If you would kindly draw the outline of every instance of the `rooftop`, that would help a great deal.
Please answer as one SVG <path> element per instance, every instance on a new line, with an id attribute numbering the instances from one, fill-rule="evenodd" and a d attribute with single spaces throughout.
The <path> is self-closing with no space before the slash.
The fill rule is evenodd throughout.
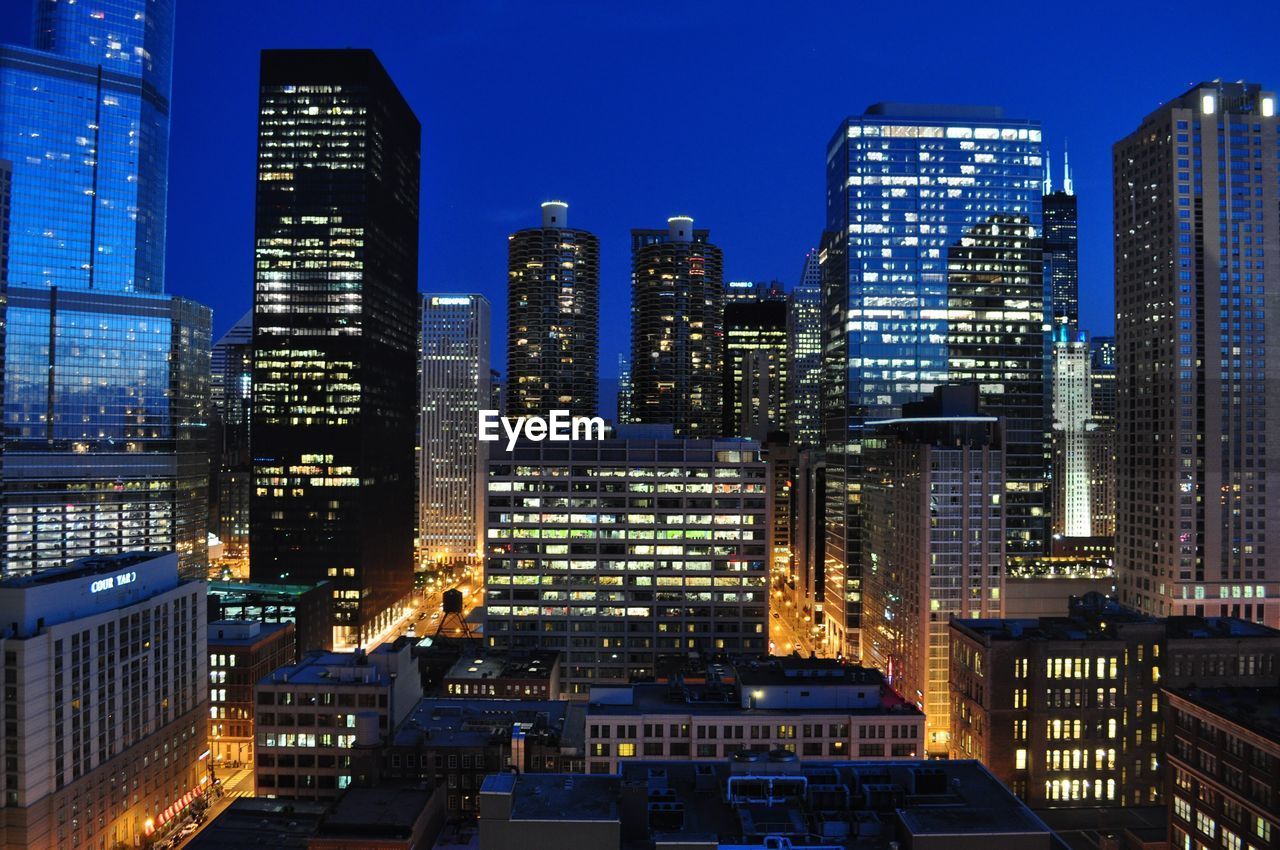
<path id="1" fill-rule="evenodd" d="M 1208 710 L 1239 726 L 1254 732 L 1273 742 L 1280 742 L 1280 687 L 1257 688 L 1241 687 L 1225 688 L 1169 688 L 1170 693 Z"/>
<path id="2" fill-rule="evenodd" d="M 433 793 L 427 789 L 386 787 L 373 788 L 351 787 L 333 805 L 320 824 L 318 831 L 321 835 L 357 834 L 371 838 L 411 837 L 414 825 L 431 800 Z"/>
<path id="3" fill-rule="evenodd" d="M 519 654 L 489 654 L 479 656 L 464 652 L 462 656 L 450 669 L 446 675 L 445 679 L 542 679 L 549 680 L 560 655 L 556 650 L 536 650 L 531 652 Z"/>
<path id="4" fill-rule="evenodd" d="M 186 850 L 237 850 L 257 848 L 264 850 L 304 850 L 328 806 L 324 803 L 262 798 L 240 798 L 232 801 L 231 805 L 217 816 L 186 845 Z"/>
<path id="5" fill-rule="evenodd" d="M 1128 626 L 1145 626 L 1162 631 L 1168 639 L 1271 637 L 1280 638 L 1280 632 L 1257 623 L 1230 617 L 1179 616 L 1157 619 L 1115 606 L 1101 610 L 1079 611 L 1068 617 L 1043 617 L 1036 619 L 953 619 L 953 626 L 981 638 L 993 641 L 1012 641 L 1025 640 L 1048 641 L 1057 640 L 1068 641 L 1121 639 Z"/>
<path id="6" fill-rule="evenodd" d="M 262 642 L 292 627 L 292 623 L 265 623 L 249 620 L 219 620 L 208 623 L 208 645 L 220 647 L 249 647 Z"/>
<path id="7" fill-rule="evenodd" d="M 331 685 L 337 683 L 348 685 L 364 685 L 372 687 L 388 687 L 392 679 L 374 663 L 379 656 L 392 654 L 410 645 L 411 641 L 401 638 L 392 643 L 380 644 L 371 655 L 360 650 L 349 652 L 315 651 L 307 653 L 300 662 L 278 668 L 260 681 L 259 685 Z"/>
<path id="8" fill-rule="evenodd" d="M 509 739 L 514 725 L 519 724 L 525 726 L 527 735 L 544 735 L 549 739 L 558 739 L 562 746 L 581 748 L 584 742 L 583 725 L 586 705 L 580 701 L 484 698 L 423 698 L 396 731 L 393 745 L 401 747 L 417 747 L 429 740 L 437 746 L 482 746 L 497 736 Z"/>
<path id="9" fill-rule="evenodd" d="M 620 775 L 503 774 L 486 777 L 481 794 L 512 795 L 512 820 L 618 820 L 627 847 L 651 846 L 656 839 L 717 842 L 722 847 L 762 847 L 765 835 L 788 839 L 798 846 L 814 843 L 853 850 L 886 850 L 893 845 L 911 846 L 913 838 L 962 836 L 981 839 L 994 850 L 1066 847 L 1047 826 L 976 761 L 928 761 L 799 763 L 791 753 L 730 760 L 718 764 L 682 762 L 630 762 L 622 766 Z"/>
<path id="10" fill-rule="evenodd" d="M 100 575 L 114 575 L 130 568 L 165 557 L 167 553 L 153 552 L 128 552 L 111 555 L 101 555 L 80 559 L 67 566 L 42 570 L 28 574 L 11 577 L 0 580 L 0 588 L 33 587 Z"/>

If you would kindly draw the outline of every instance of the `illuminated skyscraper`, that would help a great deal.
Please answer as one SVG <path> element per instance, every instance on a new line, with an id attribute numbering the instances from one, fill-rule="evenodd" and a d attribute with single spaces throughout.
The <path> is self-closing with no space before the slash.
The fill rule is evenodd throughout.
<path id="1" fill-rule="evenodd" d="M 1095 337 L 1090 340 L 1091 361 L 1090 370 L 1092 419 L 1094 425 L 1089 444 L 1090 460 L 1089 471 L 1091 495 L 1092 531 L 1095 536 L 1115 537 L 1116 485 L 1116 376 L 1115 337 Z"/>
<path id="2" fill-rule="evenodd" d="M 568 228 L 568 204 L 553 200 L 542 204 L 542 226 L 518 231 L 508 238 L 508 356 L 506 404 L 509 415 L 545 415 L 553 409 L 569 410 L 573 415 L 594 416 L 597 411 L 599 327 L 599 239 L 588 231 Z"/>
<path id="3" fill-rule="evenodd" d="M 1005 443 L 1009 458 L 1008 495 L 1028 498 L 1019 523 L 1011 507 L 1008 532 L 1030 549 L 1043 515 L 1046 412 L 1043 388 L 1044 348 L 1039 324 L 1045 317 L 1038 241 L 1041 215 L 1041 132 L 1036 121 L 1006 119 L 999 108 L 881 104 L 841 122 L 827 149 L 827 221 L 821 253 L 824 297 L 823 409 L 827 476 L 825 618 L 834 647 L 856 653 L 861 610 L 861 437 L 866 420 L 896 418 L 903 403 L 926 396 L 935 386 L 952 380 L 958 357 L 998 361 L 1005 346 L 1015 361 L 1009 381 L 999 367 L 982 370 L 983 404 L 1011 388 L 1013 405 L 1039 404 L 1038 430 L 1031 434 L 1029 409 L 1010 417 Z M 953 308 L 968 313 L 968 340 L 953 337 L 949 317 Z M 1029 465 L 1035 451 L 1040 465 Z"/>
<path id="4" fill-rule="evenodd" d="M 1268 526 L 1280 513 L 1280 487 L 1275 484 L 1275 461 L 1267 455 L 1280 443 L 1280 400 L 1271 384 L 1280 369 L 1280 346 L 1266 336 L 1266 323 L 1280 317 L 1280 280 L 1264 268 L 1265 257 L 1280 257 L 1280 169 L 1277 164 L 1276 94 L 1254 83 L 1203 82 L 1155 110 L 1113 147 L 1116 284 L 1117 414 L 1117 471 L 1116 564 L 1121 602 L 1150 615 L 1214 613 L 1280 625 L 1280 565 L 1268 557 Z"/>
<path id="5" fill-rule="evenodd" d="M 143 549 L 176 551 L 184 577 L 203 576 L 207 568 L 208 472 L 206 428 L 210 333 L 210 311 L 193 302 L 163 295 L 173 5 L 169 0 L 118 0 L 104 4 L 36 2 L 33 46 L 0 46 L 0 158 L 12 167 L 8 238 L 8 302 L 4 384 L 5 571 L 11 574 L 62 566 L 84 556 Z"/>
<path id="6" fill-rule="evenodd" d="M 822 429 L 821 406 L 822 346 L 822 282 L 818 251 L 814 248 L 806 254 L 801 279 L 789 295 L 787 324 L 789 380 L 788 391 L 787 429 L 798 446 L 811 447 L 820 445 Z"/>
<path id="7" fill-rule="evenodd" d="M 1089 450 L 1090 432 L 1093 425 L 1089 343 L 1083 335 L 1071 332 L 1064 324 L 1055 326 L 1053 349 L 1053 480 L 1054 488 L 1053 532 L 1068 537 L 1088 537 L 1092 535 L 1092 512 L 1089 468 L 1090 454 Z"/>
<path id="8" fill-rule="evenodd" d="M 631 401 L 632 387 L 630 362 L 626 355 L 619 354 L 618 362 L 617 422 L 622 425 L 631 421 Z"/>
<path id="9" fill-rule="evenodd" d="M 252 447 L 251 576 L 254 581 L 307 584 L 328 580 L 334 589 L 335 645 L 353 645 L 389 626 L 411 586 L 413 569 L 418 295 L 416 291 L 420 124 L 375 56 L 369 50 L 270 51 L 261 55 L 255 269 Z"/>
<path id="10" fill-rule="evenodd" d="M 709 230 L 694 230 L 692 218 L 677 216 L 668 220 L 668 230 L 632 230 L 632 329 L 631 361 L 632 373 L 631 422 L 673 425 L 676 436 L 707 437 L 717 435 L 721 422 L 724 288 L 722 282 L 722 250 L 708 242 Z"/>
<path id="11" fill-rule="evenodd" d="M 488 444 L 478 441 L 478 416 L 480 409 L 489 408 L 492 396 L 490 358 L 490 304 L 482 295 L 429 294 L 422 296 L 420 394 L 419 549 L 424 559 L 436 562 L 465 562 L 477 559 L 482 549 L 482 471 Z"/>
<path id="12" fill-rule="evenodd" d="M 1052 304 L 1053 323 L 1065 325 L 1074 331 L 1079 325 L 1078 284 L 1078 213 L 1068 157 L 1064 151 L 1064 175 L 1062 188 L 1054 191 L 1046 159 L 1046 177 L 1042 201 L 1044 234 L 1043 241 L 1044 282 Z"/>

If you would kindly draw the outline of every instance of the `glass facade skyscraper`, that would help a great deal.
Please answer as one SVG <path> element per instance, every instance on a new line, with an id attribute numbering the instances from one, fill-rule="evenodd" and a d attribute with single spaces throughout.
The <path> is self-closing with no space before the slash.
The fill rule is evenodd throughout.
<path id="1" fill-rule="evenodd" d="M 217 341 L 212 350 L 210 394 L 214 442 L 210 494 L 210 531 L 221 539 L 226 557 L 246 558 L 249 551 L 249 511 L 251 468 L 249 438 L 249 420 L 252 403 L 252 311 L 246 313 Z"/>
<path id="2" fill-rule="evenodd" d="M 833 648 L 856 653 L 861 610 L 861 439 L 865 422 L 899 416 L 902 404 L 928 395 L 935 386 L 954 380 L 957 337 L 951 316 L 972 326 L 971 341 L 985 348 L 982 358 L 998 364 L 1005 343 L 1017 354 L 1016 383 L 1043 385 L 1046 350 L 1042 333 L 1045 311 L 1038 245 L 1027 244 L 1039 238 L 1043 165 L 1040 127 L 1035 121 L 1006 119 L 998 108 L 880 104 L 841 123 L 827 148 L 827 220 L 821 252 L 825 315 L 823 409 L 827 473 L 826 619 Z M 1041 465 L 1033 480 L 1019 480 L 1011 468 L 1005 487 L 1010 496 L 1025 494 L 1044 508 L 1044 389 L 1035 397 L 1041 426 L 1033 438 Z M 984 405 L 1006 390 L 998 366 L 978 377 Z M 1017 526 L 1012 508 L 1007 519 L 1010 539 L 1033 533 Z M 980 260 L 983 243 L 1003 256 Z M 1010 456 L 1017 448 L 1011 427 L 1005 446 Z M 999 295 L 1007 285 L 1012 291 L 1008 301 Z"/>
<path id="3" fill-rule="evenodd" d="M 256 203 L 252 446 L 253 482 L 250 523 L 251 577 L 254 581 L 313 584 L 327 579 L 334 589 L 334 645 L 348 646 L 369 640 L 397 618 L 413 578 L 418 301 L 417 286 L 420 124 L 375 55 L 369 50 L 270 50 L 262 54 L 259 100 L 258 175 Z"/>
<path id="4" fill-rule="evenodd" d="M 163 295 L 170 66 L 174 12 L 169 0 L 132 0 L 83 4 L 38 0 L 33 46 L 0 46 L 0 159 L 12 164 L 8 265 L 9 305 L 5 346 L 5 569 L 9 574 L 60 566 L 83 556 L 133 549 L 176 550 L 185 576 L 202 576 L 207 565 L 207 454 L 205 444 L 210 313 L 196 303 Z"/>

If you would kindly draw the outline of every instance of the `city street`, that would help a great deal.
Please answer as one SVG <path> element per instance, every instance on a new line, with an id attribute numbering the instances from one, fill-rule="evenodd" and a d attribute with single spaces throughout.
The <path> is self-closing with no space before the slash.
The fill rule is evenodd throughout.
<path id="1" fill-rule="evenodd" d="M 172 846 L 176 850 L 189 844 L 209 824 L 237 798 L 254 796 L 253 768 L 247 767 L 219 771 L 217 776 L 221 783 L 221 796 L 214 796 L 205 814 L 205 818 L 198 828 Z"/>

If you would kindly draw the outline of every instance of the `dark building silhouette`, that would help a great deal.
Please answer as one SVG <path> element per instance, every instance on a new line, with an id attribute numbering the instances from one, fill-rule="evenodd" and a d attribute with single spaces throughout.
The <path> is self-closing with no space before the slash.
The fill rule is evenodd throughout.
<path id="1" fill-rule="evenodd" d="M 630 423 L 673 425 L 676 436 L 714 437 L 721 426 L 721 365 L 723 346 L 723 319 L 722 250 L 709 243 L 709 230 L 693 230 L 693 219 L 680 216 L 669 218 L 667 230 L 632 230 L 632 322 Z"/>
<path id="2" fill-rule="evenodd" d="M 568 204 L 553 200 L 542 204 L 542 226 L 518 231 L 508 238 L 508 325 L 507 412 L 512 415 L 546 415 L 549 410 L 568 409 L 573 415 L 594 416 L 597 410 L 599 329 L 599 239 L 591 233 L 567 227 Z"/>
<path id="3" fill-rule="evenodd" d="M 1077 199 L 1074 194 L 1069 163 L 1064 153 L 1064 178 L 1062 188 L 1054 191 L 1049 177 L 1045 181 L 1045 193 L 1042 200 L 1044 285 L 1052 306 L 1052 317 L 1055 325 L 1063 324 L 1074 330 L 1079 324 L 1078 267 L 1078 218 Z"/>
<path id="4" fill-rule="evenodd" d="M 772 431 L 786 428 L 790 373 L 788 366 L 788 307 L 785 294 L 779 287 L 753 298 L 728 300 L 724 307 L 723 402 L 721 436 L 747 437 L 761 441 Z"/>
<path id="5" fill-rule="evenodd" d="M 264 51 L 261 64 L 255 279 L 252 443 L 254 487 L 251 522 L 252 580 L 305 585 L 330 580 L 334 591 L 335 644 L 354 645 L 389 624 L 399 601 L 410 591 L 413 571 L 417 261 L 420 124 L 375 56 L 369 50 Z"/>

